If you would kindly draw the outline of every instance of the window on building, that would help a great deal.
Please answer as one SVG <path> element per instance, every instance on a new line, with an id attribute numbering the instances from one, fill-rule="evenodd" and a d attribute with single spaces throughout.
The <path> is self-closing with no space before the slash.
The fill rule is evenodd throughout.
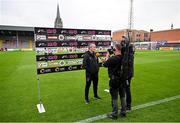
<path id="1" fill-rule="evenodd" d="M 140 37 L 142 35 L 138 34 L 137 33 L 136 37 Z"/>
<path id="2" fill-rule="evenodd" d="M 144 37 L 148 37 L 148 33 L 144 33 Z"/>

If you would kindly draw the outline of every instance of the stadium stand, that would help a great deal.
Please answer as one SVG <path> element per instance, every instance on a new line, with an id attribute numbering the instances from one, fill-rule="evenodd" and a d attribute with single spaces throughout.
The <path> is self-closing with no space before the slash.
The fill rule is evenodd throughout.
<path id="1" fill-rule="evenodd" d="M 1 51 L 14 50 L 31 50 L 35 47 L 33 46 L 34 34 L 33 35 L 34 28 L 32 27 L 15 26 L 10 26 L 0 25 L 0 47 Z"/>

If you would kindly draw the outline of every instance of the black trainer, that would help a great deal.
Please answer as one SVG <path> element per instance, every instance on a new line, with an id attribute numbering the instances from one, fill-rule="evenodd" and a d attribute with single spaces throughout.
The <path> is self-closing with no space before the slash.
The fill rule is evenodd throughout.
<path id="1" fill-rule="evenodd" d="M 101 99 L 99 96 L 97 96 L 93 98 L 96 100 Z"/>
<path id="2" fill-rule="evenodd" d="M 107 117 L 111 119 L 117 119 L 117 115 L 115 115 L 111 113 L 106 115 L 108 116 Z"/>
<path id="3" fill-rule="evenodd" d="M 85 99 L 85 103 L 88 104 L 90 103 L 90 100 L 89 99 Z"/>
<path id="4" fill-rule="evenodd" d="M 126 109 L 127 111 L 131 111 L 131 106 L 127 106 Z"/>
<path id="5" fill-rule="evenodd" d="M 126 117 L 126 113 L 120 113 L 119 116 L 122 117 Z"/>

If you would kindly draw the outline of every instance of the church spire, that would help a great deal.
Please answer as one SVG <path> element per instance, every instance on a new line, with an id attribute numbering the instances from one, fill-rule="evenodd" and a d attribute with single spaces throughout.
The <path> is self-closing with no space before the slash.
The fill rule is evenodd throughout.
<path id="1" fill-rule="evenodd" d="M 57 13 L 54 25 L 55 28 L 62 28 L 63 26 L 62 20 L 60 16 L 59 7 L 59 3 L 57 6 Z"/>
<path id="2" fill-rule="evenodd" d="M 57 8 L 57 16 L 55 17 L 60 18 L 59 5 L 58 3 Z"/>

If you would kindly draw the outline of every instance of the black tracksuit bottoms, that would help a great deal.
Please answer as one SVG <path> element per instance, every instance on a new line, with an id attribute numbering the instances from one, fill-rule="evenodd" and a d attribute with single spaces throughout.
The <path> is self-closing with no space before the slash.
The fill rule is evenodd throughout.
<path id="1" fill-rule="evenodd" d="M 97 92 L 98 88 L 98 73 L 90 74 L 92 73 L 86 73 L 86 79 L 85 92 L 85 98 L 86 100 L 89 99 L 89 90 L 91 83 L 91 81 L 93 81 L 93 85 L 94 97 L 97 97 L 98 96 Z"/>

